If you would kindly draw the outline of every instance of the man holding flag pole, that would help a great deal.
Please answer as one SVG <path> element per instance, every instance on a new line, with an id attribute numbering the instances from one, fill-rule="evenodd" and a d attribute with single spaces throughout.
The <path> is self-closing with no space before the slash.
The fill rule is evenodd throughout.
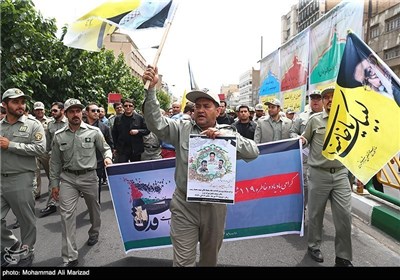
<path id="1" fill-rule="evenodd" d="M 310 151 L 308 157 L 309 173 L 308 196 L 308 214 L 309 218 L 308 233 L 308 252 L 311 258 L 317 262 L 323 262 L 324 260 L 320 247 L 322 242 L 322 231 L 324 215 L 327 202 L 329 199 L 331 204 L 333 221 L 335 228 L 335 251 L 336 253 L 335 266 L 341 266 L 348 267 L 353 266 L 351 262 L 352 258 L 351 225 L 352 221 L 351 208 L 351 187 L 348 178 L 348 171 L 340 161 L 336 160 L 332 161 L 322 156 L 323 140 L 325 136 L 327 122 L 330 117 L 334 87 L 329 87 L 324 89 L 321 93 L 324 110 L 322 112 L 314 114 L 309 120 L 301 137 L 303 146 L 310 144 Z"/>
<path id="2" fill-rule="evenodd" d="M 329 119 L 322 154 L 330 160 L 336 159 L 342 162 L 356 178 L 360 180 L 364 185 L 394 157 L 398 154 L 400 147 L 400 80 L 386 64 L 359 38 L 354 33 L 350 32 L 347 37 L 346 45 L 339 70 L 332 106 L 332 115 Z"/>
<path id="3" fill-rule="evenodd" d="M 335 242 L 336 260 L 336 266 L 352 266 L 351 229 L 351 190 L 347 177 L 347 169 L 353 173 L 363 184 L 367 184 L 370 179 L 392 158 L 400 151 L 400 80 L 393 72 L 366 44 L 353 33 L 349 32 L 338 74 L 336 87 L 324 89 L 322 93 L 324 111 L 312 117 L 301 137 L 304 145 L 310 144 L 310 152 L 308 160 L 310 167 L 308 251 L 312 259 L 318 262 L 323 262 L 323 256 L 320 250 L 322 231 L 322 222 L 327 200 L 331 200 L 333 220 L 336 232 Z M 388 138 L 390 141 L 381 141 Z"/>
<path id="4" fill-rule="evenodd" d="M 175 175 L 176 187 L 170 204 L 171 218 L 170 234 L 173 247 L 173 266 L 196 266 L 196 252 L 197 244 L 200 243 L 200 253 L 199 266 L 216 266 L 219 252 L 224 237 L 225 223 L 227 208 L 226 204 L 202 202 L 187 202 L 188 169 L 189 161 L 189 134 L 200 134 L 212 139 L 221 136 L 236 136 L 237 157 L 248 162 L 258 157 L 259 149 L 254 141 L 243 137 L 230 126 L 217 124 L 216 119 L 220 112 L 220 101 L 218 95 L 204 90 L 192 90 L 187 95 L 187 99 L 195 104 L 194 122 L 182 121 L 178 122 L 166 117 L 161 116 L 159 109 L 160 104 L 157 99 L 154 88 L 158 81 L 157 68 L 149 66 L 143 74 L 143 80 L 148 87 L 144 104 L 144 113 L 148 128 L 160 138 L 172 143 L 176 148 L 176 164 Z"/>

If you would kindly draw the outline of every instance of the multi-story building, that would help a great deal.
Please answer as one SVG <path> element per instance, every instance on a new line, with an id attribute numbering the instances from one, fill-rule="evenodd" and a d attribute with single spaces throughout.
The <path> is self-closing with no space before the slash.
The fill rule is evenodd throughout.
<path id="1" fill-rule="evenodd" d="M 121 54 L 123 54 L 125 59 L 126 64 L 130 67 L 132 71 L 132 75 L 137 77 L 141 77 L 147 65 L 145 58 L 139 52 L 137 47 L 128 35 L 116 32 L 109 35 L 107 35 L 103 41 L 105 49 L 113 51 L 116 58 Z"/>
<path id="2" fill-rule="evenodd" d="M 374 50 L 380 58 L 382 58 L 385 62 L 393 71 L 398 76 L 400 76 L 400 1 L 397 4 L 387 9 L 377 13 L 365 21 L 368 28 L 364 28 L 364 41 L 368 44 L 370 48 Z"/>
<path id="3" fill-rule="evenodd" d="M 378 56 L 382 58 L 389 67 L 398 75 L 400 74 L 400 49 L 399 45 L 400 17 L 400 0 L 364 0 L 364 13 L 363 20 L 364 40 Z M 299 0 L 298 4 L 292 6 L 290 12 L 281 17 L 281 43 L 284 44 L 313 23 L 342 1 L 338 0 Z"/>
<path id="4" fill-rule="evenodd" d="M 253 67 L 252 69 L 245 72 L 240 76 L 239 81 L 239 92 L 240 100 L 241 104 L 251 106 L 253 106 L 258 103 L 258 92 L 260 84 L 260 70 L 255 70 Z"/>
<path id="5" fill-rule="evenodd" d="M 231 100 L 233 92 L 238 92 L 239 90 L 239 85 L 237 84 L 231 84 L 229 85 L 222 85 L 220 89 L 220 95 L 221 93 L 224 97 L 224 99 L 230 106 L 229 101 Z"/>
<path id="6" fill-rule="evenodd" d="M 226 99 L 227 104 L 227 108 L 229 108 L 235 110 L 238 105 L 242 104 L 241 100 L 240 99 L 240 92 L 238 91 L 236 91 L 229 94 L 229 99 Z"/>
<path id="7" fill-rule="evenodd" d="M 123 54 L 125 62 L 130 68 L 132 72 L 132 75 L 140 79 L 148 64 L 145 59 L 139 51 L 138 48 L 128 35 L 116 32 L 106 36 L 103 42 L 105 49 L 113 51 L 116 58 L 121 54 Z M 159 76 L 159 82 L 156 86 L 157 89 L 164 89 L 163 85 L 165 84 L 163 81 L 161 73 Z M 170 94 L 169 90 L 165 91 Z"/>
<path id="8" fill-rule="evenodd" d="M 297 5 L 293 5 L 288 13 L 281 17 L 281 42 L 282 44 L 288 41 L 298 34 L 299 33 L 298 28 L 298 15 L 299 17 L 298 10 L 298 5 L 296 4 Z"/>

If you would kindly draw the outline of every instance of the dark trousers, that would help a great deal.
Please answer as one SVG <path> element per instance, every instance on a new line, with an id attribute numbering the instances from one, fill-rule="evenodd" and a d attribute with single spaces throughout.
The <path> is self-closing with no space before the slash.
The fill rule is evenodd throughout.
<path id="1" fill-rule="evenodd" d="M 132 154 L 134 153 L 128 154 L 122 154 L 118 153 L 116 156 L 116 161 L 114 162 L 118 163 L 133 162 L 140 161 L 141 159 L 141 154 Z"/>
<path id="2" fill-rule="evenodd" d="M 382 184 L 378 181 L 377 176 L 378 175 L 374 175 L 372 179 L 372 182 L 375 189 L 383 193 L 384 193 L 384 189 Z"/>
<path id="3" fill-rule="evenodd" d="M 104 166 L 101 167 L 96 169 L 96 173 L 99 180 L 98 181 L 98 201 L 100 205 L 101 202 L 101 193 L 102 177 L 103 179 L 105 175 L 105 171 Z"/>

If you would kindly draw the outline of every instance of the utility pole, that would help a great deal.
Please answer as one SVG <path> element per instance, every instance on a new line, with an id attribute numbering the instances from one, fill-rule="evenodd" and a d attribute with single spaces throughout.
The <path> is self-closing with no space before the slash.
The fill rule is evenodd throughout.
<path id="1" fill-rule="evenodd" d="M 261 36 L 261 55 L 260 60 L 264 59 L 263 58 L 263 36 Z"/>
<path id="2" fill-rule="evenodd" d="M 367 23 L 365 39 L 365 43 L 368 44 L 370 36 L 370 25 L 372 14 L 372 0 L 369 0 L 368 3 L 367 19 Z"/>

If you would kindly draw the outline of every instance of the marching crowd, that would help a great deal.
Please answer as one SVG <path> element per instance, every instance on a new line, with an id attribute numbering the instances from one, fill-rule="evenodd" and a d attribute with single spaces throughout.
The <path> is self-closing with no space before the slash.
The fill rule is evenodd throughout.
<path id="1" fill-rule="evenodd" d="M 259 152 L 257 144 L 292 138 L 300 138 L 308 155 L 303 157 L 305 203 L 308 213 L 308 253 L 313 260 L 323 263 L 324 259 L 320 248 L 322 240 L 322 225 L 326 204 L 330 199 L 336 233 L 335 244 L 336 266 L 352 266 L 351 223 L 351 189 L 347 170 L 338 160 L 330 161 L 322 156 L 322 145 L 334 91 L 332 87 L 309 93 L 309 109 L 298 114 L 289 108 L 286 112 L 282 111 L 281 102 L 277 99 L 253 106 L 239 105 L 234 110 L 228 109 L 225 101 L 219 99 L 217 94 L 204 90 L 193 90 L 187 94 L 188 103 L 183 109 L 179 103 L 173 103 L 171 109 L 166 112 L 161 109 L 155 93 L 155 86 L 158 81 L 157 69 L 149 66 L 143 74 L 143 82 L 151 82 L 141 109 L 136 111 L 135 101 L 129 98 L 113 104 L 116 113 L 107 118 L 103 107 L 95 103 L 82 104 L 79 99 L 69 98 L 65 102 L 55 101 L 50 108 L 51 117 L 47 117 L 44 104 L 39 101 L 33 103 L 32 116 L 27 108 L 30 96 L 15 88 L 9 89 L 2 94 L 0 146 L 1 150 L 1 250 L 2 266 L 31 266 L 34 259 L 34 247 L 36 239 L 36 223 L 35 202 L 41 195 L 41 168 L 49 179 L 49 196 L 45 208 L 39 211 L 42 218 L 60 210 L 62 241 L 61 248 L 62 266 L 73 267 L 79 264 L 76 240 L 76 208 L 80 196 L 85 200 L 90 217 L 87 245 L 94 246 L 99 240 L 101 221 L 100 189 L 106 183 L 105 166 L 115 163 L 133 162 L 171 157 L 176 157 L 175 181 L 176 187 L 170 206 L 171 216 L 171 229 L 170 234 L 173 247 L 173 266 L 196 266 L 196 246 L 200 244 L 199 266 L 216 266 L 224 235 L 226 211 L 226 204 L 186 202 L 189 134 L 201 134 L 213 139 L 222 135 L 234 135 L 237 139 L 237 158 L 250 161 L 258 157 Z M 15 215 L 17 220 L 14 228 L 20 227 L 21 241 L 16 238 L 5 219 L 10 209 Z M 13 252 L 19 252 L 21 257 L 16 260 L 12 258 Z"/>

